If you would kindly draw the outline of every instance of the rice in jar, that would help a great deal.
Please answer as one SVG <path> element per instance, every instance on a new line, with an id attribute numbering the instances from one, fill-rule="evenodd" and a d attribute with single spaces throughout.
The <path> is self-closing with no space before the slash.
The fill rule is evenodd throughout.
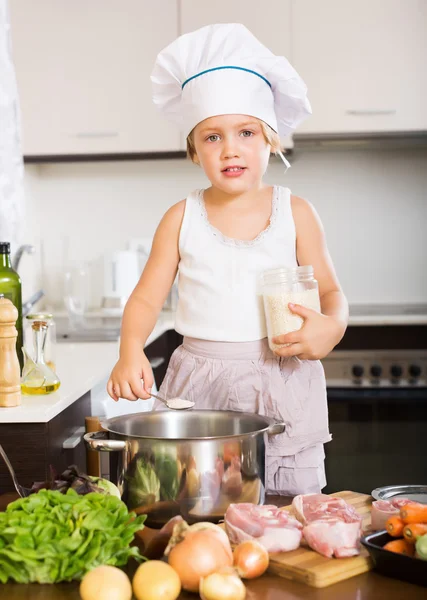
<path id="1" fill-rule="evenodd" d="M 298 304 L 320 312 L 320 300 L 318 288 L 318 282 L 314 278 L 313 269 L 311 265 L 292 268 L 280 268 L 266 271 L 261 276 L 261 287 L 263 298 L 269 346 L 272 351 L 290 344 L 273 344 L 272 338 L 300 329 L 304 323 L 302 317 L 291 312 L 288 303 Z"/>

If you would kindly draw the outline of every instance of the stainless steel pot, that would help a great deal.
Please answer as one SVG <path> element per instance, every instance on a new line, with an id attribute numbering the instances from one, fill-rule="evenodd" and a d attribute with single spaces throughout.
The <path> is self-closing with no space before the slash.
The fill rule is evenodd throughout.
<path id="1" fill-rule="evenodd" d="M 249 502 L 262 505 L 265 494 L 265 435 L 275 435 L 283 432 L 286 426 L 267 417 L 249 413 L 228 411 L 193 410 L 189 411 L 156 411 L 122 416 L 101 422 L 102 427 L 107 431 L 87 434 L 83 437 L 91 449 L 110 452 L 110 478 L 119 488 L 128 507 L 139 514 L 147 514 L 146 524 L 151 527 L 160 527 L 172 517 L 179 514 L 189 522 L 206 521 L 219 522 L 230 503 Z"/>

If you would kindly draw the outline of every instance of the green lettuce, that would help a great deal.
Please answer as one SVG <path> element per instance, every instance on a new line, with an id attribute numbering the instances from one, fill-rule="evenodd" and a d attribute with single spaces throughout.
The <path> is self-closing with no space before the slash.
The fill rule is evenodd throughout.
<path id="1" fill-rule="evenodd" d="M 131 556 L 139 561 L 143 559 L 137 548 L 130 546 L 136 532 L 144 527 L 145 515 L 136 516 L 129 512 L 125 504 L 115 496 L 96 493 L 90 493 L 83 496 L 77 494 L 73 489 L 69 489 L 66 494 L 44 489 L 36 493 L 9 504 L 5 512 L 0 513 L 0 583 L 6 583 L 9 579 L 19 583 L 53 583 L 63 581 L 80 580 L 85 573 L 99 565 L 109 565 L 118 566 L 125 565 Z"/>

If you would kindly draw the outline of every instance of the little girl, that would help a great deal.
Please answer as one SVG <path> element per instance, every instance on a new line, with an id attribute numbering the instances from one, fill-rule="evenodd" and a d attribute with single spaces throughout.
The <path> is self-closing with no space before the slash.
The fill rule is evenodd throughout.
<path id="1" fill-rule="evenodd" d="M 280 135 L 288 135 L 311 111 L 306 95 L 306 86 L 285 58 L 273 56 L 242 24 L 212 25 L 180 37 L 158 55 L 152 76 L 155 104 L 186 133 L 188 156 L 203 169 L 211 184 L 207 189 L 194 191 L 167 211 L 157 229 L 148 263 L 126 306 L 123 318 L 119 359 L 107 384 L 111 398 L 149 399 L 154 376 L 143 350 L 177 274 L 179 297 L 175 329 L 185 337 L 182 345 L 174 352 L 159 393 L 163 398 L 182 397 L 195 402 L 195 408 L 245 411 L 266 415 L 286 423 L 285 433 L 271 437 L 266 450 L 266 492 L 288 495 L 318 492 L 326 485 L 323 444 L 330 440 L 324 372 L 319 359 L 326 356 L 341 339 L 347 326 L 348 308 L 328 252 L 321 222 L 310 203 L 291 194 L 289 189 L 262 183 L 271 152 L 280 153 Z M 260 274 L 268 269 L 312 264 L 319 285 L 321 312 L 290 304 L 290 310 L 304 319 L 302 329 L 273 339 L 276 344 L 285 345 L 273 353 L 268 346 L 262 303 L 257 290 Z"/>

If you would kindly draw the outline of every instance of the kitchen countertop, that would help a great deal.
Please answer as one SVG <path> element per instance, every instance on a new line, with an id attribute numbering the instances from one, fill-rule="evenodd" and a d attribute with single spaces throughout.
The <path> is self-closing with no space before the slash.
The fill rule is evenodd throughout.
<path id="1" fill-rule="evenodd" d="M 300 583 L 295 582 L 273 575 L 267 574 L 255 580 L 246 583 L 247 591 L 247 600 L 400 600 L 422 600 L 426 598 L 426 588 L 385 577 L 372 571 L 351 578 L 331 586 L 319 589 Z M 8 600 L 80 600 L 78 582 L 51 585 L 29 584 L 28 585 L 11 583 L 0 585 L 0 595 Z M 271 496 L 266 498 L 266 502 L 280 506 L 290 504 L 291 498 L 287 497 Z M 16 498 L 16 494 L 0 495 L 0 510 L 4 509 L 8 502 Z M 179 596 L 179 600 L 197 600 L 198 594 L 183 593 Z M 125 569 L 131 577 L 135 567 L 129 566 Z"/>
<path id="2" fill-rule="evenodd" d="M 7 408 L 0 408 L 0 423 L 48 422 L 94 387 L 108 375 L 118 357 L 118 340 L 101 342 L 92 342 L 58 343 L 56 349 L 56 359 L 58 374 L 61 381 L 61 386 L 57 392 L 44 396 L 22 396 L 22 403 L 19 407 Z M 387 305 L 352 305 L 350 309 L 349 326 L 376 325 L 400 325 L 411 324 L 416 325 L 427 324 L 427 309 L 425 305 L 416 305 L 407 307 Z M 152 334 L 148 338 L 146 345 L 150 344 L 168 330 L 174 329 L 175 312 L 166 310 L 161 312 Z"/>
<path id="3" fill-rule="evenodd" d="M 56 363 L 58 375 L 61 381 L 61 386 L 56 392 L 46 395 L 34 396 L 22 395 L 22 403 L 19 407 L 0 408 L 0 423 L 47 423 L 93 388 L 103 379 L 108 376 L 118 358 L 119 346 L 117 341 L 110 342 L 68 343 L 56 344 Z M 146 346 L 154 341 L 167 331 L 174 328 L 174 317 L 172 313 L 164 311 L 160 316 L 151 334 L 147 340 Z"/>
<path id="4" fill-rule="evenodd" d="M 350 304 L 349 309 L 349 326 L 365 326 L 369 325 L 373 326 L 390 325 L 423 325 L 427 324 L 427 304 L 401 304 L 397 305 L 389 304 Z"/>

